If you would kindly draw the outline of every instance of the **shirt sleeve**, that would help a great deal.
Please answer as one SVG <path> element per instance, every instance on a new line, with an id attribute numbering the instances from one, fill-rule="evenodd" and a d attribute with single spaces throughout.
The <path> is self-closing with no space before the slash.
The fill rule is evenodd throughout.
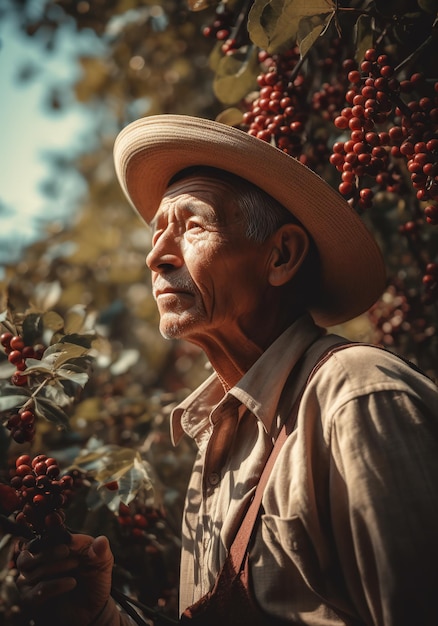
<path id="1" fill-rule="evenodd" d="M 373 626 L 436 626 L 438 621 L 438 445 L 436 395 L 430 394 L 424 400 L 401 390 L 386 390 L 367 394 L 350 400 L 337 409 L 332 421 L 330 440 L 330 506 L 334 538 L 349 594 L 364 622 Z"/>

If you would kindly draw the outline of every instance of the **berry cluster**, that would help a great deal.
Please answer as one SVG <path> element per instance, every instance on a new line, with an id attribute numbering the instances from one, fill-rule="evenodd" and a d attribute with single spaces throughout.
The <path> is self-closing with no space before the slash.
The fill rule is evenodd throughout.
<path id="1" fill-rule="evenodd" d="M 16 459 L 15 475 L 10 479 L 10 484 L 16 491 L 20 504 L 20 509 L 16 516 L 16 522 L 29 530 L 35 538 L 54 543 L 68 538 L 68 533 L 65 527 L 65 515 L 63 508 L 67 501 L 66 492 L 70 493 L 73 483 L 72 477 L 67 475 L 60 478 L 60 471 L 57 461 L 53 458 L 40 454 L 31 459 L 30 455 L 22 455 Z"/>
<path id="2" fill-rule="evenodd" d="M 409 291 L 404 284 L 400 283 L 390 285 L 384 294 L 368 312 L 374 331 L 373 343 L 380 344 L 396 349 L 409 358 L 414 355 L 418 345 L 427 344 L 436 334 L 437 330 L 436 325 L 428 324 L 426 319 L 422 313 L 424 309 L 422 300 L 418 294 Z"/>
<path id="3" fill-rule="evenodd" d="M 162 519 L 162 514 L 157 509 L 150 507 L 143 507 L 133 510 L 127 505 L 120 503 L 119 507 L 119 511 L 117 519 L 122 532 L 123 537 L 131 541 L 139 542 L 145 544 L 147 552 L 155 552 L 157 548 L 153 540 L 153 532 Z"/>
<path id="4" fill-rule="evenodd" d="M 428 263 L 426 266 L 425 271 L 423 275 L 422 281 L 425 288 L 425 292 L 424 299 L 426 304 L 433 302 L 434 300 L 438 298 L 438 263 Z"/>
<path id="5" fill-rule="evenodd" d="M 12 375 L 11 380 L 12 384 L 19 386 L 25 386 L 27 383 L 27 376 L 21 373 L 26 369 L 26 359 L 31 358 L 40 360 L 44 354 L 45 348 L 42 344 L 30 345 L 26 345 L 22 337 L 18 335 L 14 335 L 10 332 L 4 332 L 0 337 L 0 342 L 3 347 L 8 358 L 8 361 L 16 367 L 16 372 Z"/>
<path id="6" fill-rule="evenodd" d="M 378 132 L 375 126 L 383 124 L 388 120 L 395 106 L 394 101 L 398 96 L 400 87 L 399 82 L 393 75 L 394 71 L 386 55 L 378 55 L 377 50 L 371 49 L 367 51 L 359 69 L 349 69 L 348 78 L 351 84 L 346 94 L 347 105 L 335 119 L 334 124 L 339 130 L 350 130 L 350 140 L 335 143 L 330 161 L 342 174 L 342 181 L 339 186 L 340 193 L 349 198 L 352 204 L 362 210 L 371 207 L 374 192 L 369 188 L 358 189 L 361 180 L 365 175 L 374 178 L 389 170 L 389 150 L 387 150 L 391 137 L 386 131 Z M 350 60 L 351 68 L 354 63 Z"/>
<path id="7" fill-rule="evenodd" d="M 204 37 L 218 40 L 219 41 L 223 41 L 228 40 L 232 28 L 234 15 L 233 12 L 229 11 L 222 3 L 217 8 L 215 14 L 215 18 L 212 24 L 204 26 L 202 33 Z"/>
<path id="8" fill-rule="evenodd" d="M 344 92 L 340 84 L 331 84 L 327 82 L 322 84 L 320 91 L 315 91 L 312 95 L 312 108 L 326 121 L 334 121 L 339 116 L 344 103 Z"/>
<path id="9" fill-rule="evenodd" d="M 375 179 L 378 188 L 397 193 L 403 190 L 402 174 L 391 158 L 406 158 L 412 184 L 420 201 L 430 200 L 434 202 L 438 201 L 438 99 L 425 97 L 406 103 L 401 99 L 401 94 L 416 90 L 424 78 L 418 73 L 401 82 L 394 76 L 395 71 L 385 54 L 379 55 L 375 49 L 368 49 L 359 69 L 350 69 L 347 76 L 351 84 L 346 94 L 347 104 L 333 122 L 339 130 L 351 132 L 348 141 L 334 143 L 330 161 L 342 174 L 342 181 L 339 186 L 340 193 L 348 198 L 352 205 L 363 210 L 371 206 L 374 193 L 370 187 L 360 187 L 365 175 Z M 438 209 L 433 204 L 425 209 L 426 220 L 430 223 L 438 222 Z"/>
<path id="10" fill-rule="evenodd" d="M 248 134 L 273 144 L 288 154 L 299 157 L 302 153 L 304 127 L 308 117 L 306 110 L 305 101 L 307 92 L 304 76 L 298 72 L 294 71 L 300 58 L 299 49 L 295 47 L 281 55 L 270 55 L 264 51 L 259 52 L 259 60 L 264 69 L 257 79 L 260 89 L 258 97 L 249 104 L 249 110 L 243 114 L 243 125 Z"/>
<path id="11" fill-rule="evenodd" d="M 32 406 L 25 406 L 10 416 L 6 424 L 7 429 L 11 431 L 11 435 L 16 443 L 23 443 L 32 441 L 34 438 L 36 430 L 35 424 L 36 416 Z"/>

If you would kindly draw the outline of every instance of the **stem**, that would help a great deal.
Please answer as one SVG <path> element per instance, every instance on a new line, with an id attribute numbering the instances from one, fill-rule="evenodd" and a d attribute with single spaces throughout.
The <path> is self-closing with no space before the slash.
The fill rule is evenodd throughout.
<path id="1" fill-rule="evenodd" d="M 0 527 L 2 531 L 13 536 L 18 537 L 25 539 L 32 539 L 33 535 L 32 531 L 28 527 L 23 524 L 19 524 L 16 522 L 3 515 L 0 515 Z"/>
<path id="2" fill-rule="evenodd" d="M 389 24 L 387 24 L 377 39 L 376 40 L 375 45 L 376 49 L 377 47 L 383 40 L 387 33 L 389 28 Z"/>
<path id="3" fill-rule="evenodd" d="M 8 321 L 9 320 L 5 320 L 0 323 L 4 326 L 7 331 L 12 333 L 15 335 L 17 334 L 17 330 L 13 323 Z"/>
<path id="4" fill-rule="evenodd" d="M 49 378 L 45 378 L 40 384 L 36 390 L 32 393 L 31 397 L 32 399 L 36 397 L 43 387 L 49 382 Z"/>
<path id="5" fill-rule="evenodd" d="M 31 395 L 29 399 L 27 400 L 23 406 L 23 408 L 25 408 L 33 404 L 34 399 L 36 398 L 39 393 L 49 381 L 49 378 L 45 378 Z"/>
<path id="6" fill-rule="evenodd" d="M 248 15 L 252 6 L 253 2 L 252 0 L 246 0 L 243 5 L 237 18 L 234 26 L 230 34 L 230 38 L 235 40 L 238 47 L 240 42 L 238 37 L 241 35 L 242 27 L 246 27 Z M 246 38 L 248 38 L 246 31 Z"/>
<path id="7" fill-rule="evenodd" d="M 415 50 L 402 61 L 399 65 L 394 68 L 395 73 L 397 73 L 407 65 L 408 65 L 414 60 L 422 53 L 424 49 L 430 45 L 434 39 L 433 35 L 429 35 L 429 37 Z"/>
<path id="8" fill-rule="evenodd" d="M 116 602 L 118 602 L 123 609 L 133 618 L 135 622 L 141 626 L 146 625 L 146 623 L 130 605 L 132 604 L 141 610 L 148 617 L 154 621 L 158 625 L 162 624 L 173 625 L 178 624 L 179 622 L 165 615 L 160 612 L 145 605 L 139 601 L 131 598 L 113 587 L 111 588 L 111 594 Z"/>

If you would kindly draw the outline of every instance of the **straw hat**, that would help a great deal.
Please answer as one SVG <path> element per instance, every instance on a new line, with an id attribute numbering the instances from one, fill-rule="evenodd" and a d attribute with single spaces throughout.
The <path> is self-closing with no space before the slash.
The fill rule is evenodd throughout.
<path id="1" fill-rule="evenodd" d="M 148 224 L 154 217 L 170 179 L 178 172 L 190 166 L 201 165 L 222 169 L 237 175 L 257 185 L 288 209 L 305 227 L 313 238 L 319 251 L 322 267 L 322 291 L 318 305 L 311 312 L 316 322 L 323 326 L 331 326 L 348 320 L 367 310 L 383 291 L 385 283 L 384 263 L 378 246 L 360 218 L 338 193 L 317 175 L 298 161 L 276 148 L 236 128 L 205 119 L 179 115 L 159 115 L 142 118 L 128 125 L 117 137 L 114 150 L 116 172 L 122 188 L 131 204 Z"/>

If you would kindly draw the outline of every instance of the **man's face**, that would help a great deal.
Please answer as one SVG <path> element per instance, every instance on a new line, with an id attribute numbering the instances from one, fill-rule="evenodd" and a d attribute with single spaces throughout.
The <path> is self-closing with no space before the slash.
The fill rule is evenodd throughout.
<path id="1" fill-rule="evenodd" d="M 267 285 L 268 245 L 249 241 L 245 236 L 243 223 L 235 202 L 233 188 L 219 179 L 202 176 L 193 176 L 175 183 L 167 191 L 152 224 L 153 230 L 152 250 L 147 257 L 147 264 L 152 273 L 153 291 L 160 315 L 160 333 L 167 338 L 184 338 L 204 347 L 243 336 L 255 337 L 262 322 Z"/>

